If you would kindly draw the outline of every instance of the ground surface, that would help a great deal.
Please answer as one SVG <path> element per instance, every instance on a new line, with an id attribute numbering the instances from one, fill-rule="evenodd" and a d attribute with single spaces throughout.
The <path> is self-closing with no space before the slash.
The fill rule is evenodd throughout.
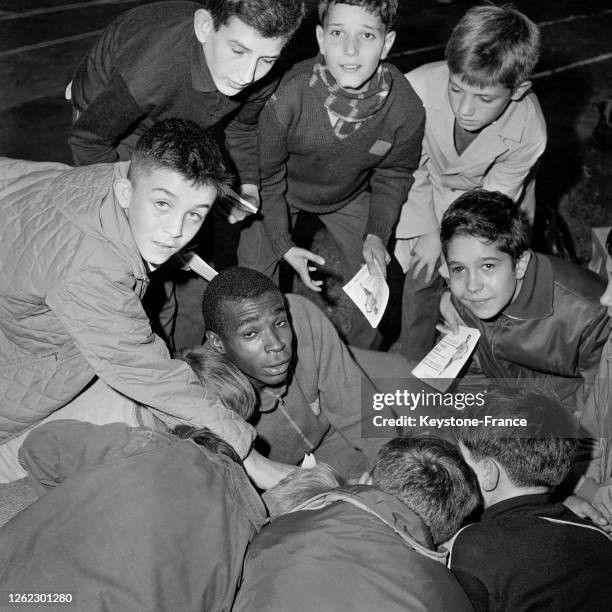
<path id="1" fill-rule="evenodd" d="M 612 96 L 612 11 L 609 0 L 528 0 L 514 3 L 542 27 L 543 53 L 534 78 L 534 88 L 540 99 L 548 123 L 549 145 L 540 165 L 538 184 L 538 203 L 548 205 L 559 212 L 560 223 L 565 225 L 578 257 L 585 262 L 590 255 L 590 226 L 612 224 L 612 153 L 596 149 L 589 139 L 598 119 L 597 103 Z M 71 112 L 63 97 L 64 88 L 81 56 L 106 24 L 123 11 L 147 2 L 140 0 L 2 0 L 0 8 L 0 155 L 36 160 L 71 161 L 66 139 Z M 403 71 L 443 57 L 443 47 L 453 24 L 474 1 L 458 1 L 442 5 L 432 0 L 400 0 L 398 35 L 390 59 Z M 308 0 L 309 17 L 288 51 L 290 60 L 310 56 L 315 52 L 313 0 Z M 322 248 L 332 249 L 323 237 Z"/>

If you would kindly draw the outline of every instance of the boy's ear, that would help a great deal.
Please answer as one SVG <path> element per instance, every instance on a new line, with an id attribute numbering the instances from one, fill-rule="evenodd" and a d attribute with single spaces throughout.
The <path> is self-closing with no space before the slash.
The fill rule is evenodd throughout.
<path id="1" fill-rule="evenodd" d="M 530 259 L 530 255 L 529 251 L 525 251 L 518 259 L 515 266 L 515 279 L 520 280 L 524 278 L 528 265 Z"/>
<path id="2" fill-rule="evenodd" d="M 381 61 L 385 59 L 387 56 L 394 43 L 396 35 L 396 32 L 392 30 L 385 34 L 385 40 L 382 51 L 381 56 Z"/>
<path id="3" fill-rule="evenodd" d="M 482 461 L 482 473 L 481 471 L 482 479 L 481 486 L 484 491 L 489 492 L 493 491 L 498 487 L 500 475 L 499 467 L 495 461 L 486 457 Z"/>
<path id="4" fill-rule="evenodd" d="M 217 333 L 210 330 L 206 330 L 205 334 L 210 345 L 215 351 L 221 354 L 225 354 L 226 350 L 223 342 L 221 338 Z"/>
<path id="5" fill-rule="evenodd" d="M 532 82 L 528 80 L 521 83 L 515 87 L 511 95 L 511 100 L 516 101 L 520 100 L 527 92 L 532 86 Z"/>
<path id="6" fill-rule="evenodd" d="M 206 9 L 197 9 L 194 15 L 194 31 L 199 42 L 205 44 L 210 34 L 214 29 L 213 19 L 211 13 Z"/>
<path id="7" fill-rule="evenodd" d="M 116 200 L 123 209 L 128 210 L 130 206 L 132 193 L 133 188 L 131 182 L 126 178 L 116 180 L 113 184 L 113 189 Z"/>
<path id="8" fill-rule="evenodd" d="M 323 42 L 324 36 L 324 31 L 322 26 L 321 25 L 317 25 L 315 29 L 315 32 L 317 41 L 319 48 L 320 53 L 324 55 L 325 55 Z"/>

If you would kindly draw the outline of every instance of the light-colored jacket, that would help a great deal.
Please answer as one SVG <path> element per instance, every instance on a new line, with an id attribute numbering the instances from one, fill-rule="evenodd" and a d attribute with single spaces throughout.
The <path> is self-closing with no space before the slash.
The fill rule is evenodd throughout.
<path id="1" fill-rule="evenodd" d="M 150 408 L 170 425 L 181 421 L 208 427 L 231 444 L 242 457 L 248 453 L 255 431 L 236 414 L 223 408 L 216 400 L 210 399 L 193 371 L 183 361 L 171 359 L 165 343 L 153 333 L 141 303 L 148 281 L 147 271 L 131 233 L 125 212 L 114 199 L 113 181 L 126 175 L 128 163 L 102 164 L 76 169 L 60 164 L 0 159 L 0 390 L 0 443 L 26 430 L 74 398 L 96 375 L 117 391 Z"/>
<path id="2" fill-rule="evenodd" d="M 532 221 L 535 208 L 535 171 L 537 163 L 546 146 L 546 127 L 543 114 L 535 94 L 530 92 L 517 101 L 512 101 L 498 120 L 485 127 L 462 154 L 458 156 L 454 143 L 454 116 L 448 100 L 447 90 L 449 74 L 446 62 L 435 62 L 419 67 L 405 75 L 423 102 L 427 114 L 420 166 L 414 173 L 414 182 L 409 193 L 407 202 L 403 205 L 396 232 L 397 237 L 403 239 L 416 237 L 437 230 L 443 214 L 453 201 L 463 193 L 476 188 L 502 192 L 517 202 Z"/>

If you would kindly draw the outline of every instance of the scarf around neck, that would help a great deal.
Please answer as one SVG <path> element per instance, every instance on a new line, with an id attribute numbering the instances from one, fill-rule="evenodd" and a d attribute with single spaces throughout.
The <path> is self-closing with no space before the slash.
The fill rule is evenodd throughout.
<path id="1" fill-rule="evenodd" d="M 352 93 L 339 86 L 323 61 L 315 63 L 309 85 L 324 98 L 324 105 L 328 112 L 337 118 L 334 128 L 334 133 L 341 139 L 348 136 L 356 131 L 383 106 L 390 91 L 392 78 L 390 69 L 381 63 L 370 81 L 368 88 L 364 92 Z"/>

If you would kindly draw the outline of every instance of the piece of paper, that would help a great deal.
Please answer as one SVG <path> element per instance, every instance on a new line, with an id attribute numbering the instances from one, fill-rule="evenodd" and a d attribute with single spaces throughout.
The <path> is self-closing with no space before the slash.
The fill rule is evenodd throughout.
<path id="1" fill-rule="evenodd" d="M 259 209 L 246 199 L 242 197 L 231 188 L 227 188 L 226 193 L 223 197 L 219 198 L 215 204 L 215 206 L 220 206 L 229 216 L 234 208 L 250 215 L 258 213 Z"/>
<path id="2" fill-rule="evenodd" d="M 197 255 L 191 251 L 183 254 L 182 255 L 190 269 L 206 280 L 210 281 L 219 273 Z"/>
<path id="3" fill-rule="evenodd" d="M 411 372 L 414 376 L 426 382 L 435 388 L 444 391 L 448 388 L 470 356 L 477 344 L 480 334 L 477 329 L 459 325 L 459 330 L 458 334 L 447 333 L 436 345 L 415 367 Z"/>
<path id="4" fill-rule="evenodd" d="M 369 274 L 366 263 L 363 265 L 353 278 L 344 285 L 343 289 L 361 311 L 372 326 L 377 327 L 383 315 L 387 305 L 389 297 L 389 289 L 382 271 L 376 262 L 376 271 L 374 275 Z"/>

